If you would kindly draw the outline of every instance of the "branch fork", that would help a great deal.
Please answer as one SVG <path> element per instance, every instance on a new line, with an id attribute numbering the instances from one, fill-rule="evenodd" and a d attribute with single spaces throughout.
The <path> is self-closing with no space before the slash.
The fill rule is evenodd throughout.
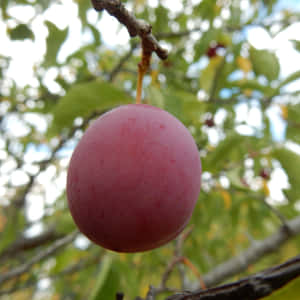
<path id="1" fill-rule="evenodd" d="M 159 58 L 164 59 L 168 58 L 168 54 L 167 50 L 161 47 L 156 39 L 152 34 L 152 26 L 143 20 L 138 20 L 132 13 L 127 10 L 120 0 L 91 0 L 94 8 L 98 11 L 106 10 L 109 14 L 115 17 L 121 24 L 125 25 L 131 38 L 138 36 L 142 39 L 142 45 L 146 52 L 155 52 Z"/>

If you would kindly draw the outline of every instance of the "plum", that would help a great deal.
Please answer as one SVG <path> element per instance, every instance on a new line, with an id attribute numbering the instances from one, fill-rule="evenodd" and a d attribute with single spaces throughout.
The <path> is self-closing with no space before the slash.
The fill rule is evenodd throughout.
<path id="1" fill-rule="evenodd" d="M 201 172 L 201 164 L 197 147 L 193 138 L 186 127 L 182 123 L 169 113 L 159 108 L 142 104 L 129 104 L 114 109 L 104 114 L 92 123 L 79 142 L 72 155 L 68 171 L 67 182 L 67 195 L 70 211 L 75 222 L 82 233 L 95 243 L 105 248 L 119 252 L 136 252 L 150 250 L 161 246 L 173 239 L 184 229 L 192 213 L 200 192 Z"/>

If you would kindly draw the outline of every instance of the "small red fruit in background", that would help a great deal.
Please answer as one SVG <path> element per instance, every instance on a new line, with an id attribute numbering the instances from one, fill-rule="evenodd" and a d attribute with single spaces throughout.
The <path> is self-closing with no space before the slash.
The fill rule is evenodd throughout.
<path id="1" fill-rule="evenodd" d="M 262 169 L 260 172 L 259 176 L 264 179 L 266 180 L 270 179 L 270 171 L 266 169 Z"/>
<path id="2" fill-rule="evenodd" d="M 206 53 L 206 54 L 209 58 L 213 58 L 213 57 L 217 56 L 218 52 L 218 49 L 226 48 L 226 46 L 222 43 L 216 43 L 218 44 L 211 45 L 208 49 Z"/>
<path id="3" fill-rule="evenodd" d="M 159 247 L 173 239 L 184 229 L 192 213 L 200 192 L 201 166 L 198 150 L 193 138 L 189 132 L 180 121 L 164 110 L 149 105 L 133 104 L 116 108 L 98 118 L 87 130 L 77 146 L 71 158 L 67 179 L 67 196 L 70 210 L 74 220 L 82 233 L 97 244 L 105 248 L 120 252 L 134 252 L 150 250 Z"/>
<path id="4" fill-rule="evenodd" d="M 215 126 L 215 123 L 213 118 L 210 118 L 205 120 L 205 125 L 209 127 L 210 127 L 210 128 Z"/>

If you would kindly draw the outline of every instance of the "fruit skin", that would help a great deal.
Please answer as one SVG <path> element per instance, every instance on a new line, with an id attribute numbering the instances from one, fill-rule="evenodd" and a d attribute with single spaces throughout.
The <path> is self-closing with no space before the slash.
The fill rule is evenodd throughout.
<path id="1" fill-rule="evenodd" d="M 183 229 L 187 223 L 192 213 L 200 191 L 201 171 L 201 165 L 197 147 L 189 132 L 180 121 L 165 111 L 149 105 L 137 104 L 131 104 L 114 109 L 98 118 L 87 130 L 74 151 L 69 165 L 67 180 L 67 196 L 70 210 L 74 220 L 82 233 L 97 244 L 105 248 L 119 252 L 133 252 L 144 251 L 156 248 L 175 238 Z"/>

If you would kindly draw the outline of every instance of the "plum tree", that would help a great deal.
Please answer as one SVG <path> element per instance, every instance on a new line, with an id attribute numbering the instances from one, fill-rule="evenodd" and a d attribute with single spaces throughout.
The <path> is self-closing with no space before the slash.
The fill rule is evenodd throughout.
<path id="1" fill-rule="evenodd" d="M 201 165 L 198 150 L 193 138 L 186 127 L 172 115 L 162 109 L 148 105 L 140 104 L 130 104 L 113 109 L 96 119 L 85 133 L 73 153 L 68 171 L 67 182 L 67 195 L 70 210 L 74 220 L 81 232 L 98 245 L 108 249 L 120 252 L 133 252 L 144 251 L 156 248 L 175 238 L 183 229 L 187 223 L 192 213 L 200 191 L 201 171 Z"/>

